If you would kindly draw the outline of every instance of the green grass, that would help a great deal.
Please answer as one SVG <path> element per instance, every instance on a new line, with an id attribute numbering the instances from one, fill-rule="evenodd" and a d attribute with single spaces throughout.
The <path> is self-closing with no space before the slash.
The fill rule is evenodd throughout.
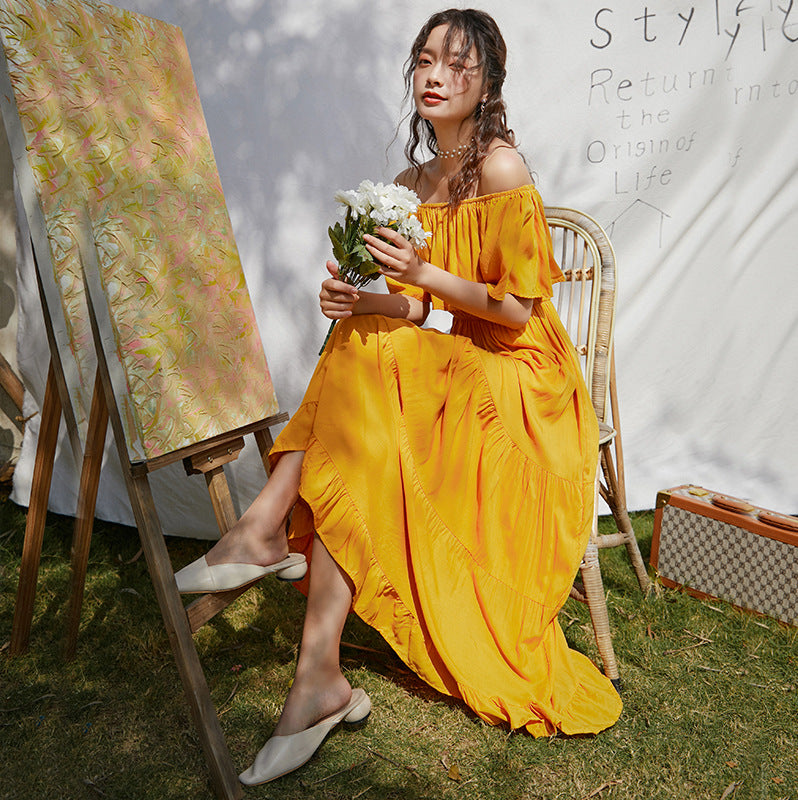
<path id="1" fill-rule="evenodd" d="M 615 646 L 624 685 L 624 713 L 615 727 L 597 736 L 541 739 L 485 725 L 464 707 L 433 692 L 403 666 L 380 637 L 353 617 L 347 622 L 342 653 L 350 681 L 371 693 L 375 710 L 362 730 L 336 730 L 306 767 L 276 783 L 247 790 L 246 797 L 294 799 L 489 798 L 499 800 L 657 798 L 727 800 L 798 798 L 798 630 L 717 602 L 700 602 L 680 592 L 661 589 L 643 600 L 621 549 L 600 554 Z M 110 798 L 117 800 L 188 800 L 212 798 L 203 757 L 176 671 L 134 529 L 97 523 L 94 535 L 77 657 L 66 663 L 61 656 L 69 575 L 70 519 L 50 515 L 46 528 L 30 653 L 20 658 L 0 657 L 0 798 L 11 800 Z M 235 765 L 245 769 L 270 733 L 291 678 L 305 599 L 289 586 L 267 579 L 200 631 L 195 640 Z M 2 498 L 0 516 L 0 646 L 9 639 L 25 520 L 24 511 Z M 569 600 L 560 618 L 572 646 L 597 659 L 587 609 Z M 207 543 L 172 538 L 168 543 L 174 565 L 182 565 L 205 551 Z M 645 558 L 650 548 L 653 513 L 635 514 L 634 522 Z"/>

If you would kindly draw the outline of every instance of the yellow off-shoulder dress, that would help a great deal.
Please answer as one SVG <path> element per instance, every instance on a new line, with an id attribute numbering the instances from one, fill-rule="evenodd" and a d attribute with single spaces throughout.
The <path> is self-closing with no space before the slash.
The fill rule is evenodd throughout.
<path id="1" fill-rule="evenodd" d="M 508 293 L 535 300 L 527 326 L 517 331 L 449 308 L 454 318 L 450 335 L 379 315 L 356 316 L 338 323 L 313 375 L 302 404 L 278 438 L 270 456 L 274 463 L 286 451 L 305 450 L 298 504 L 292 518 L 290 548 L 308 554 L 315 531 L 354 584 L 353 610 L 385 638 L 405 663 L 434 688 L 462 700 L 484 720 L 541 735 L 598 732 L 617 721 L 622 704 L 612 685 L 586 656 L 569 649 L 557 620 L 585 549 L 591 526 L 597 446 L 597 423 L 574 350 L 551 303 L 552 282 L 563 278 L 554 260 L 540 197 L 531 185 L 464 201 L 454 212 L 444 204 L 421 204 L 417 215 L 431 235 L 428 260 L 467 279 L 483 282 L 496 300 Z"/>

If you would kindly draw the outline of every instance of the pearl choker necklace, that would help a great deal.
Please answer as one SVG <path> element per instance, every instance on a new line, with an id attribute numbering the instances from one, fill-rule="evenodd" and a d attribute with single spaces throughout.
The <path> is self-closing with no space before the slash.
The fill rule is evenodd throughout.
<path id="1" fill-rule="evenodd" d="M 453 158 L 461 156 L 467 149 L 470 145 L 470 142 L 469 142 L 451 150 L 442 150 L 436 147 L 436 152 L 439 157 L 444 158 Z"/>

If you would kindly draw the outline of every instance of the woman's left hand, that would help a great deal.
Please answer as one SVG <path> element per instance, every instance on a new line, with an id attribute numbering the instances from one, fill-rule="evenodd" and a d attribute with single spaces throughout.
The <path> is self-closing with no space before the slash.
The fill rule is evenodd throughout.
<path id="1" fill-rule="evenodd" d="M 424 272 L 428 265 L 419 255 L 411 243 L 397 232 L 390 228 L 380 227 L 376 232 L 389 241 L 368 234 L 364 236 L 366 247 L 373 257 L 381 264 L 380 273 L 389 278 L 405 284 L 419 286 Z"/>

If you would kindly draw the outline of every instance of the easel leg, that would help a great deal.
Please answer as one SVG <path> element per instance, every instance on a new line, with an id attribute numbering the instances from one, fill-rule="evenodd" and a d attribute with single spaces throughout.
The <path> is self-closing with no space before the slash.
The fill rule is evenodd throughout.
<path id="1" fill-rule="evenodd" d="M 81 612 L 98 489 L 99 480 L 108 421 L 108 412 L 104 397 L 101 379 L 98 371 L 94 387 L 78 497 L 78 504 L 71 551 L 71 567 L 70 596 L 67 619 L 67 631 L 65 653 L 67 659 L 74 658 L 80 622 Z"/>
<path id="2" fill-rule="evenodd" d="M 47 508 L 53 470 L 61 412 L 54 367 L 51 359 L 48 372 L 33 476 L 31 494 L 27 516 L 19 580 L 9 652 L 12 656 L 23 654 L 28 648 L 29 639 Z"/>
<path id="3" fill-rule="evenodd" d="M 274 442 L 269 428 L 262 428 L 255 431 L 254 436 L 261 458 L 267 477 L 267 479 L 270 475 L 271 469 L 268 458 L 268 454 L 273 446 Z"/>
<path id="4" fill-rule="evenodd" d="M 144 552 L 166 629 L 193 718 L 200 738 L 217 796 L 226 800 L 237 800 L 243 796 L 243 789 L 237 778 L 196 650 L 186 615 L 173 576 L 173 572 L 147 478 L 128 475 L 128 488 Z"/>
<path id="5" fill-rule="evenodd" d="M 221 465 L 216 469 L 206 472 L 205 478 L 218 526 L 222 535 L 226 534 L 235 524 L 237 520 L 231 494 Z"/>

